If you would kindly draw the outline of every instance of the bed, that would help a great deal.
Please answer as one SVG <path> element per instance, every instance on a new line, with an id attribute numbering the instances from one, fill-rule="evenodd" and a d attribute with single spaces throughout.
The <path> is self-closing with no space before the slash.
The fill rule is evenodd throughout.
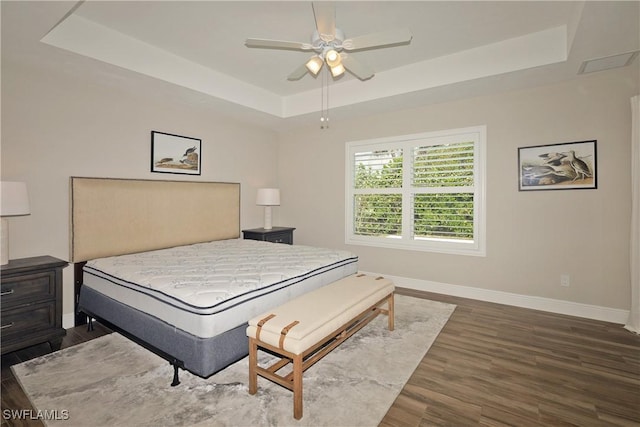
<path id="1" fill-rule="evenodd" d="M 240 187 L 238 183 L 224 183 L 88 178 L 71 177 L 71 259 L 75 264 L 76 304 L 76 324 L 84 323 L 86 317 L 100 320 L 168 360 L 174 367 L 174 385 L 178 383 L 178 367 L 205 378 L 248 355 L 248 345 L 245 330 L 249 319 L 292 298 L 355 273 L 357 269 L 357 256 L 347 251 L 240 239 L 239 211 Z"/>

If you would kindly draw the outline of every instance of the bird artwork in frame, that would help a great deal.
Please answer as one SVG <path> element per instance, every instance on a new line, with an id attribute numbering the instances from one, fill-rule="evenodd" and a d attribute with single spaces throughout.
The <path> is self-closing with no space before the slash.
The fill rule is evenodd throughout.
<path id="1" fill-rule="evenodd" d="M 518 148 L 519 186 L 519 191 L 574 189 L 597 189 L 596 149 L 597 141 L 593 140 L 524 147 Z"/>
<path id="2" fill-rule="evenodd" d="M 201 140 L 199 139 L 155 131 L 151 131 L 151 172 L 184 174 L 201 175 Z"/>

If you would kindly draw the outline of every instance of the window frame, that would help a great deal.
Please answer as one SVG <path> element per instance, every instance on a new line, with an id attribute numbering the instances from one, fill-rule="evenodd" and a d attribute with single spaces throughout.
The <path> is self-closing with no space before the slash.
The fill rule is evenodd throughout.
<path id="1" fill-rule="evenodd" d="M 473 256 L 486 256 L 486 125 L 468 127 L 413 134 L 347 142 L 345 152 L 345 244 L 370 246 Z M 412 165 L 412 151 L 415 147 L 427 145 L 437 145 L 471 140 L 474 142 L 474 186 L 465 188 L 474 195 L 474 216 L 473 220 L 474 236 L 472 241 L 430 238 L 426 239 L 413 239 L 412 234 L 412 195 L 424 192 L 422 187 L 412 187 L 411 181 Z M 386 237 L 357 235 L 353 232 L 355 213 L 355 194 L 376 194 L 394 191 L 387 189 L 355 189 L 355 154 L 364 150 L 389 150 L 397 148 L 403 149 L 403 186 L 399 189 L 402 196 L 402 236 Z"/>

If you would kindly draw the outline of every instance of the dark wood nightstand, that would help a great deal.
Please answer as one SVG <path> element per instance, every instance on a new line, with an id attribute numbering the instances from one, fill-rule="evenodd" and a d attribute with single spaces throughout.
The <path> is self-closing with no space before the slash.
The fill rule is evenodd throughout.
<path id="1" fill-rule="evenodd" d="M 258 228 L 254 229 L 242 230 L 244 239 L 267 241 L 277 243 L 293 244 L 293 232 L 296 228 L 286 227 L 274 227 L 271 229 Z"/>
<path id="2" fill-rule="evenodd" d="M 50 344 L 52 351 L 58 350 L 66 332 L 62 325 L 62 269 L 69 264 L 65 261 L 49 256 L 36 257 L 10 260 L 8 264 L 1 267 L 1 289 L 0 296 L 1 310 L 0 314 L 1 322 L 1 353 L 5 354 L 29 346 L 46 342 Z"/>

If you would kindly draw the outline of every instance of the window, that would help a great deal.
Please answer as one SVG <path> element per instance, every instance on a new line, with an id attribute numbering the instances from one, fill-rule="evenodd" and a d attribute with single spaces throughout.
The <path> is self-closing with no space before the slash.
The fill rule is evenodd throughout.
<path id="1" fill-rule="evenodd" d="M 346 243 L 484 256 L 485 252 L 485 206 L 484 199 L 486 126 L 468 128 L 347 143 L 346 178 Z"/>

